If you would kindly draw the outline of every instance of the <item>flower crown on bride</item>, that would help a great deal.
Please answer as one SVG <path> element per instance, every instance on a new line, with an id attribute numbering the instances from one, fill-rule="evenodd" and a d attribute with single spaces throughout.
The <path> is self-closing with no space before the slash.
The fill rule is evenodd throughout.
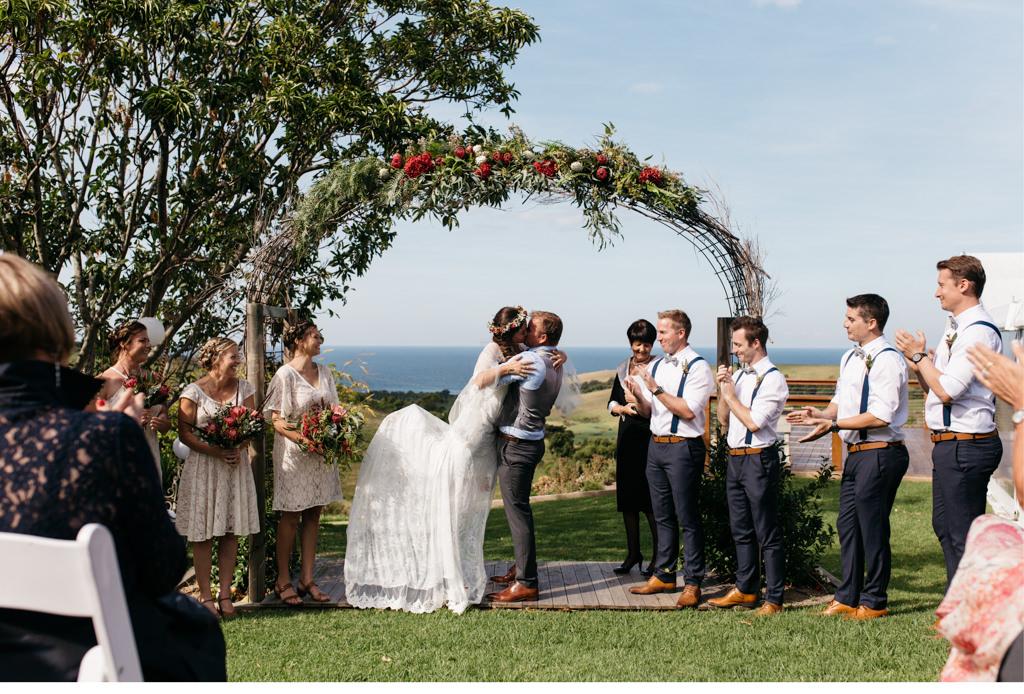
<path id="1" fill-rule="evenodd" d="M 528 318 L 528 314 L 525 308 L 521 306 L 514 307 L 518 310 L 517 315 L 507 323 L 496 325 L 493 320 L 488 322 L 488 328 L 491 333 L 495 335 L 500 335 L 505 334 L 522 326 Z"/>

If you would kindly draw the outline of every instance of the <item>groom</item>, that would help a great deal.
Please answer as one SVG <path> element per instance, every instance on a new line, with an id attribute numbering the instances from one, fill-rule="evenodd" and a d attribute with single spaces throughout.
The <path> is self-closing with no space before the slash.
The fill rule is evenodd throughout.
<path id="1" fill-rule="evenodd" d="M 536 548 L 533 516 L 530 504 L 530 494 L 534 473 L 545 452 L 545 421 L 558 395 L 562 381 L 562 370 L 552 366 L 552 353 L 558 344 L 562 331 L 562 320 L 554 313 L 538 311 L 531 315 L 526 340 L 529 350 L 520 356 L 534 366 L 534 371 L 527 376 L 505 376 L 499 384 L 510 384 L 498 419 L 499 435 L 499 458 L 498 477 L 506 515 L 513 541 L 515 564 L 505 576 L 492 577 L 492 581 L 509 585 L 504 590 L 487 596 L 491 602 L 516 602 L 537 599 L 539 595 L 537 575 Z"/>

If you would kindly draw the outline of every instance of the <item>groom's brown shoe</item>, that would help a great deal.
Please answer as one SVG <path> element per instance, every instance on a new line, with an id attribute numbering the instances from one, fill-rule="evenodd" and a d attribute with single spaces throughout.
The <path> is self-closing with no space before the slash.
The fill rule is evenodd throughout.
<path id="1" fill-rule="evenodd" d="M 490 577 L 490 581 L 501 584 L 510 584 L 516 580 L 516 567 L 514 563 L 506 574 L 499 576 L 494 576 Z"/>
<path id="2" fill-rule="evenodd" d="M 539 589 L 526 586 L 518 582 L 514 582 L 503 590 L 496 593 L 491 593 L 487 595 L 488 600 L 492 602 L 497 602 L 506 603 L 537 600 L 539 596 Z"/>
<path id="3" fill-rule="evenodd" d="M 747 607 L 752 608 L 756 603 L 759 595 L 742 593 L 738 588 L 733 588 L 725 595 L 721 597 L 708 600 L 707 602 L 711 607 L 720 608 Z"/>
<path id="4" fill-rule="evenodd" d="M 630 593 L 638 595 L 647 595 L 674 591 L 676 587 L 675 581 L 667 582 L 661 580 L 655 576 L 651 576 L 645 584 L 630 588 Z"/>

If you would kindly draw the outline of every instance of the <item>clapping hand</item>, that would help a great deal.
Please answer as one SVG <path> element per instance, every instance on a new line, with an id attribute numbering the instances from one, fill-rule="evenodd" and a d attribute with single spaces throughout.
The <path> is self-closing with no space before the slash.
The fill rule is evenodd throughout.
<path id="1" fill-rule="evenodd" d="M 1016 362 L 1001 354 L 996 353 L 986 346 L 979 344 L 970 345 L 966 354 L 974 367 L 974 373 L 983 386 L 993 391 L 996 396 L 1007 402 L 1015 409 L 1024 409 L 1024 344 L 1016 340 L 1012 344 L 1012 349 L 1016 357 Z"/>
<path id="2" fill-rule="evenodd" d="M 628 390 L 638 399 L 645 397 L 643 391 L 642 387 L 632 378 L 627 378 L 625 381 L 625 385 Z"/>
<path id="3" fill-rule="evenodd" d="M 915 336 L 906 331 L 901 329 L 896 331 L 895 336 L 896 345 L 906 358 L 910 359 L 915 353 L 928 353 L 926 337 L 923 331 L 917 331 Z"/>
<path id="4" fill-rule="evenodd" d="M 814 426 L 814 430 L 797 440 L 801 443 L 817 440 L 830 432 L 833 423 L 832 420 L 821 418 L 811 418 L 805 420 L 802 424 Z"/>
<path id="5" fill-rule="evenodd" d="M 625 415 L 638 416 L 639 414 L 635 403 L 628 403 L 624 405 L 619 405 L 615 414 L 620 415 Z"/>
<path id="6" fill-rule="evenodd" d="M 717 371 L 716 378 L 720 390 L 721 390 L 723 398 L 732 397 L 735 393 L 735 385 L 732 379 L 732 373 L 728 365 L 720 365 Z"/>

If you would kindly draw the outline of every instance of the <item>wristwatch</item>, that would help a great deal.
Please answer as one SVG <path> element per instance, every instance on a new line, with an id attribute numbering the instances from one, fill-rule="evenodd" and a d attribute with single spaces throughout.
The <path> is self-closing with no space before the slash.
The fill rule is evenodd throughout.
<path id="1" fill-rule="evenodd" d="M 1024 422 L 1024 409 L 1018 409 L 1013 412 L 1011 416 L 1011 420 L 1014 425 L 1018 425 Z"/>
<path id="2" fill-rule="evenodd" d="M 924 352 L 918 352 L 913 354 L 910 359 L 914 364 L 918 364 L 927 354 Z"/>
<path id="3" fill-rule="evenodd" d="M 831 427 L 829 429 L 830 432 L 834 433 L 838 433 L 840 430 L 836 420 L 833 420 Z"/>
<path id="4" fill-rule="evenodd" d="M 663 387 L 659 386 L 652 392 L 652 396 L 656 397 L 665 392 Z"/>

